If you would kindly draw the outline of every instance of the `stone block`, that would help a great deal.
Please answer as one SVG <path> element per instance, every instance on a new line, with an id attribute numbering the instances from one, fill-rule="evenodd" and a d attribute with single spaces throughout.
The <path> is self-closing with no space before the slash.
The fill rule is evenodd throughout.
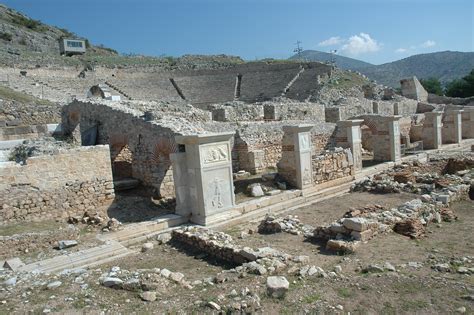
<path id="1" fill-rule="evenodd" d="M 369 227 L 367 220 L 363 218 L 346 218 L 342 220 L 342 223 L 347 229 L 356 231 L 361 232 L 366 231 Z"/>
<path id="2" fill-rule="evenodd" d="M 9 269 L 13 271 L 17 271 L 20 268 L 25 265 L 21 260 L 20 258 L 16 257 L 15 258 L 9 259 L 4 262 L 3 267 Z"/>
<path id="3" fill-rule="evenodd" d="M 369 240 L 373 235 L 373 231 L 370 229 L 369 229 L 362 232 L 360 232 L 353 230 L 351 233 L 351 235 L 355 240 L 364 242 Z"/>

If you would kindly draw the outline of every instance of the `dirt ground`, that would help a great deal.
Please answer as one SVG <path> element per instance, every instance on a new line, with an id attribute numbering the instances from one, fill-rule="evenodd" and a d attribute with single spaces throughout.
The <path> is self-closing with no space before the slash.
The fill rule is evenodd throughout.
<path id="1" fill-rule="evenodd" d="M 474 261 L 474 201 L 462 201 L 451 206 L 459 218 L 456 222 L 429 225 L 427 235 L 424 239 L 413 240 L 395 233 L 380 235 L 360 246 L 354 254 L 340 256 L 321 251 L 318 245 L 304 241 L 302 236 L 281 233 L 272 235 L 253 234 L 239 239 L 240 232 L 257 226 L 257 222 L 227 229 L 237 244 L 260 247 L 268 245 L 294 255 L 309 255 L 311 264 L 321 267 L 329 273 L 338 264 L 342 269 L 341 276 L 333 278 L 301 278 L 283 273 L 290 283 L 290 288 L 286 298 L 281 300 L 268 298 L 265 292 L 266 275 L 261 276 L 246 274 L 239 278 L 231 277 L 225 282 L 209 284 L 217 274 L 231 267 L 198 253 L 171 244 L 157 245 L 150 251 L 121 259 L 106 266 L 91 270 L 81 276 L 85 282 L 78 281 L 76 276 L 52 276 L 46 279 L 32 279 L 29 284 L 22 283 L 11 289 L 0 289 L 0 313 L 21 313 L 30 312 L 41 313 L 45 310 L 60 313 L 99 313 L 103 311 L 126 313 L 212 313 L 206 302 L 213 301 L 220 305 L 226 305 L 241 298 L 232 294 L 233 289 L 239 293 L 246 288 L 251 292 L 259 296 L 261 306 L 258 313 L 294 313 L 387 314 L 441 314 L 454 313 L 456 309 L 464 306 L 467 314 L 474 312 L 474 302 L 465 298 L 474 295 L 474 276 L 455 273 L 442 273 L 431 268 L 435 263 L 461 259 L 468 256 Z M 190 283 L 200 279 L 204 284 L 194 284 L 192 289 L 174 284 L 159 289 L 157 302 L 144 302 L 138 297 L 139 293 L 108 288 L 99 284 L 99 277 L 115 265 L 133 274 L 141 269 L 166 268 L 174 272 L 181 272 Z M 304 223 L 314 225 L 329 223 L 341 217 L 350 208 L 376 203 L 389 208 L 415 198 L 408 194 L 379 195 L 364 193 L 352 193 L 293 211 Z M 396 267 L 397 272 L 361 273 L 361 269 L 370 264 L 382 264 L 389 262 Z M 62 281 L 63 285 L 55 289 L 45 289 L 45 284 L 56 279 Z M 42 285 L 35 285 L 35 281 L 43 281 Z"/>

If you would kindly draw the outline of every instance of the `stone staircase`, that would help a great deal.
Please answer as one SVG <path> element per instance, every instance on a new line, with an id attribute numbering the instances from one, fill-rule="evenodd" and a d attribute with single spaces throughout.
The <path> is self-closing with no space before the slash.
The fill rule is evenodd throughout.
<path id="1" fill-rule="evenodd" d="M 126 98 L 126 99 L 131 100 L 132 100 L 132 97 L 124 92 L 124 91 L 117 87 L 111 83 L 107 81 L 103 82 L 109 87 L 118 93 Z"/>
<path id="2" fill-rule="evenodd" d="M 306 69 L 302 66 L 300 66 L 300 69 L 293 79 L 288 83 L 281 94 L 282 97 L 286 96 L 287 92 L 289 91 L 291 87 L 305 70 Z"/>

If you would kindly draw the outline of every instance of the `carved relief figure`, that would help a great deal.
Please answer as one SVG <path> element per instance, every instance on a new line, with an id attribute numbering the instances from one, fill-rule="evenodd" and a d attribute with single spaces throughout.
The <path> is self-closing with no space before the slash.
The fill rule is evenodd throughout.
<path id="1" fill-rule="evenodd" d="M 225 145 L 218 145 L 220 146 L 216 146 L 205 148 L 203 149 L 204 163 L 209 164 L 207 163 L 212 163 L 216 162 L 225 161 L 228 159 L 227 146 Z"/>
<path id="2" fill-rule="evenodd" d="M 220 183 L 224 181 L 216 177 L 215 179 L 210 182 L 211 187 L 211 191 L 213 191 L 213 196 L 211 200 L 211 204 L 213 208 L 222 208 L 223 206 L 221 191 Z"/>

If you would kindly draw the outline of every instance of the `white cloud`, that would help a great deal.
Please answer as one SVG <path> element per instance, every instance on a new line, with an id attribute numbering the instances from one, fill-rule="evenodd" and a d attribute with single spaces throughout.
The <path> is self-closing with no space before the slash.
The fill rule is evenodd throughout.
<path id="1" fill-rule="evenodd" d="M 394 51 L 397 53 L 406 53 L 408 50 L 409 49 L 403 48 L 399 48 Z"/>
<path id="2" fill-rule="evenodd" d="M 381 46 L 375 39 L 371 38 L 369 34 L 363 33 L 358 34 L 360 35 L 354 35 L 350 37 L 342 47 L 341 50 L 351 55 L 356 55 L 366 53 L 375 52 L 380 50 Z"/>
<path id="3" fill-rule="evenodd" d="M 427 48 L 432 47 L 436 45 L 436 42 L 432 40 L 429 40 L 425 41 L 422 45 L 421 43 L 421 47 Z"/>
<path id="4" fill-rule="evenodd" d="M 338 36 L 333 36 L 335 37 L 330 37 L 330 38 L 323 41 L 318 44 L 320 46 L 333 46 L 343 43 L 341 42 L 345 41 Z"/>

